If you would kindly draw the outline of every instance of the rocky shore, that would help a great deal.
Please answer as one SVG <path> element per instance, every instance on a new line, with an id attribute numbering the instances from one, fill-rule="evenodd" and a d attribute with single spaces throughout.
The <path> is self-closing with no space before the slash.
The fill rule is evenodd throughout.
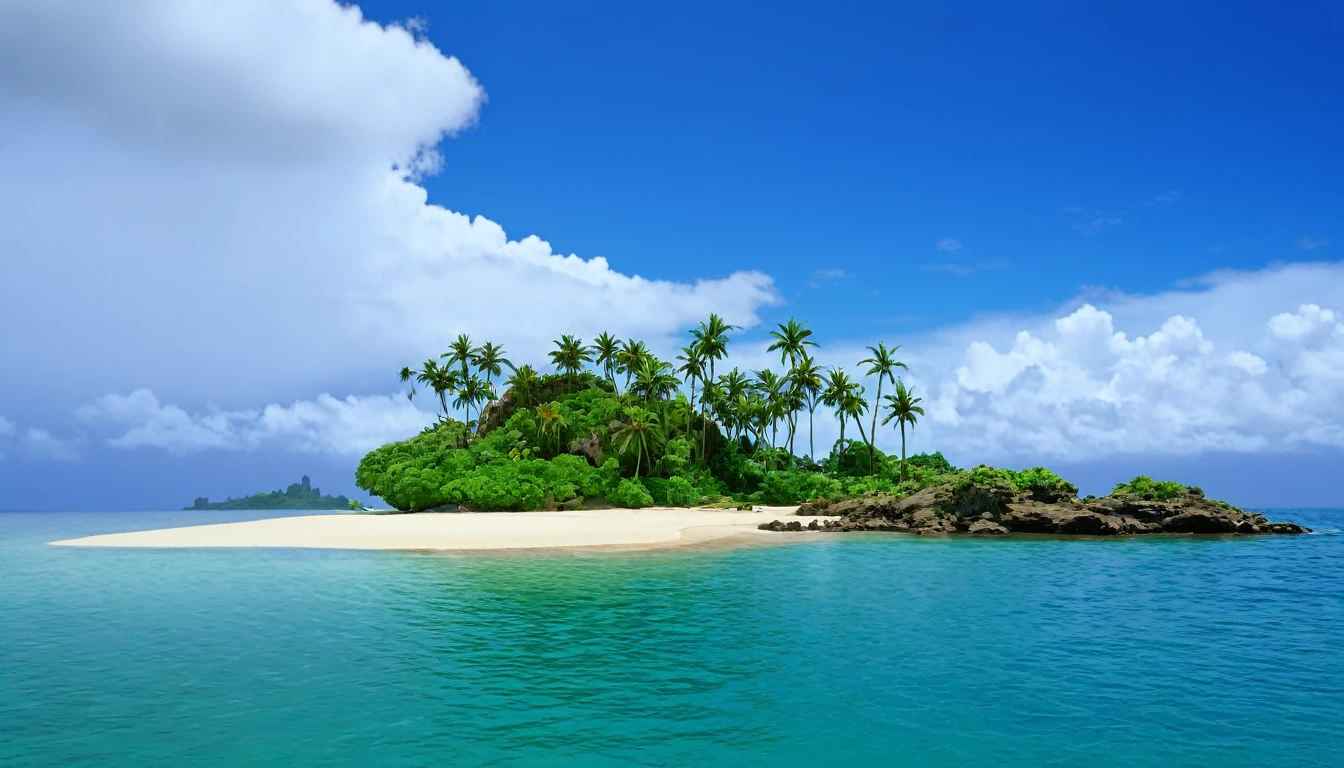
<path id="1" fill-rule="evenodd" d="M 1291 522 L 1271 522 L 1260 514 L 1247 512 L 1220 501 L 1208 499 L 1194 487 L 1173 498 L 1160 500 L 1131 495 L 1081 499 L 1070 496 L 1045 496 L 1017 492 L 1005 487 L 962 482 L 929 488 L 902 499 L 879 495 L 831 503 L 821 501 L 803 505 L 797 514 L 834 516 L 840 519 L 802 526 L 798 521 L 774 521 L 758 526 L 765 531 L 890 531 L 923 534 L 956 534 L 999 535 L 1021 533 L 1100 536 L 1150 534 L 1304 534 L 1311 530 Z"/>

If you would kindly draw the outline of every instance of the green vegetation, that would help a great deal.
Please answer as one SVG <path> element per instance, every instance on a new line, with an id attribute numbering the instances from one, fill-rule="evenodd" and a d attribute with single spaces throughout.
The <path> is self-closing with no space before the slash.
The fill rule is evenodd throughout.
<path id="1" fill-rule="evenodd" d="M 192 506 L 184 509 L 188 510 L 249 510 L 272 509 L 316 510 L 327 509 L 363 509 L 362 502 L 353 501 L 342 495 L 334 496 L 323 496 L 318 488 L 311 486 L 310 478 L 305 475 L 300 482 L 289 485 L 286 490 L 267 493 L 259 493 L 239 499 L 230 498 L 226 501 L 212 503 L 205 497 L 198 497 Z"/>
<path id="2" fill-rule="evenodd" d="M 690 342 L 676 354 L 676 366 L 653 355 L 643 342 L 602 333 L 590 346 L 574 334 L 561 335 L 548 356 L 553 373 L 540 373 L 529 364 L 514 366 L 501 347 L 488 341 L 477 347 L 466 334 L 458 335 L 442 358 L 399 371 L 401 380 L 434 393 L 442 412 L 438 422 L 409 440 L 382 446 L 363 457 L 356 474 L 357 485 L 399 509 L 413 511 L 459 507 L 477 510 L 529 510 L 594 506 L 788 505 L 880 493 L 905 496 L 939 484 L 986 485 L 1048 501 L 1076 495 L 1078 488 L 1047 469 L 956 469 L 939 453 L 906 456 L 906 436 L 924 414 L 920 397 L 895 374 L 908 368 L 894 356 L 899 347 L 878 343 L 858 365 L 877 383 L 873 399 L 843 368 L 824 369 L 809 355 L 818 345 L 807 326 L 792 319 L 772 330 L 769 351 L 778 353 L 782 370 L 716 372 L 716 363 L 726 359 L 732 326 L 715 314 L 690 332 Z M 840 437 L 819 457 L 810 438 L 805 455 L 795 454 L 795 437 L 805 412 L 811 436 L 817 405 L 828 405 L 837 417 Z M 1138 478 L 1115 490 L 1166 499 L 1185 487 Z M 901 456 L 889 456 L 874 446 L 879 425 L 900 432 Z M 495 392 L 496 381 L 506 386 L 502 396 Z M 847 430 L 857 431 L 860 441 L 847 438 Z"/>
<path id="3" fill-rule="evenodd" d="M 1134 495 L 1148 500 L 1165 501 L 1190 493 L 1202 496 L 1204 491 L 1196 486 L 1187 486 L 1178 482 L 1155 480 L 1148 476 L 1141 475 L 1136 477 L 1128 482 L 1117 484 L 1112 491 L 1112 495 Z"/>

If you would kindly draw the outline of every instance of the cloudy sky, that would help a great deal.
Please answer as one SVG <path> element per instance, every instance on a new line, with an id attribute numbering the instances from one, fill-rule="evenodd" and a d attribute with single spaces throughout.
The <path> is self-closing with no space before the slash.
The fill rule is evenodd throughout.
<path id="1" fill-rule="evenodd" d="M 816 330 L 821 362 L 853 368 L 869 343 L 897 344 L 929 413 L 913 434 L 913 450 L 941 449 L 958 463 L 1052 464 L 1096 492 L 1140 470 L 1187 480 L 1250 505 L 1337 505 L 1341 498 L 1326 474 L 1344 458 L 1344 121 L 1334 95 L 1344 69 L 1332 46 L 1344 26 L 1340 9 L 1222 8 L 1214 25 L 1203 8 L 1125 10 L 1123 18 L 1064 6 L 1028 17 L 819 5 L 782 19 L 706 2 L 665 18 L 642 11 L 537 5 L 445 10 L 418 3 L 339 5 L 329 0 L 104 3 L 0 1 L 0 268 L 6 318 L 0 340 L 0 508 L 158 508 L 283 486 L 305 471 L 325 490 L 354 493 L 352 468 L 367 449 L 412 434 L 432 417 L 404 398 L 395 369 L 439 353 L 458 332 L 502 343 L 515 361 L 542 363 L 549 340 L 562 333 L 637 335 L 667 355 L 712 310 L 741 326 L 732 362 L 755 369 L 772 363 L 763 340 L 770 325 L 796 315 Z M 835 439 L 833 420 L 818 414 L 817 441 Z"/>

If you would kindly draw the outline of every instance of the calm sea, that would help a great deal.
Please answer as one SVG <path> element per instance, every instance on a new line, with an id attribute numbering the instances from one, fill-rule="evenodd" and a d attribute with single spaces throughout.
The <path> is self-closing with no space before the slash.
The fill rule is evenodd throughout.
<path id="1" fill-rule="evenodd" d="M 94 533 L 253 518 L 260 513 L 0 513 L 0 764 L 73 766 L 282 765 L 890 765 L 1079 766 L 1344 765 L 1344 511 L 1280 510 L 1271 516 L 1317 527 L 1315 536 L 1232 539 L 960 540 L 850 536 L 780 547 L 649 555 L 474 556 L 281 550 L 95 550 L 48 547 L 45 541 Z"/>

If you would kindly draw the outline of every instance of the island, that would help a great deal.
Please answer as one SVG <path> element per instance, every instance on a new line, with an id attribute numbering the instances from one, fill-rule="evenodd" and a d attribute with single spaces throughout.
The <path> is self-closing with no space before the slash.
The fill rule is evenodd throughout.
<path id="1" fill-rule="evenodd" d="M 1292 534 L 1310 531 L 1206 496 L 1199 486 L 1142 476 L 1117 484 L 1105 497 L 1080 496 L 1078 487 L 1047 468 L 957 467 L 938 450 L 907 455 L 907 439 L 924 415 L 922 399 L 899 375 L 908 368 L 885 342 L 871 346 L 852 374 L 842 366 L 822 367 L 811 355 L 817 345 L 806 325 L 792 319 L 771 331 L 769 350 L 783 369 L 726 370 L 730 326 L 713 313 L 693 331 L 674 363 L 658 357 L 645 342 L 601 333 L 591 344 L 572 334 L 561 335 L 548 357 L 553 373 L 510 361 L 501 345 L 460 334 L 443 354 L 397 372 L 410 398 L 429 399 L 437 420 L 417 434 L 378 447 L 361 458 L 355 473 L 356 485 L 404 514 L 317 515 L 107 535 L 55 543 L 75 546 L 250 547 L 465 550 L 675 546 L 700 542 L 764 543 L 823 539 L 815 533 L 880 533 L 979 537 L 1039 534 L 1078 536 Z M 286 490 L 213 504 L 202 498 L 191 509 L 345 509 L 346 497 L 322 497 L 306 478 Z M 834 418 L 837 438 L 818 445 L 812 427 Z M 882 427 L 899 440 L 899 454 L 875 446 Z"/>
<path id="2" fill-rule="evenodd" d="M 305 474 L 298 483 L 292 483 L 283 491 L 278 490 L 267 493 L 258 493 L 238 499 L 231 498 L 220 502 L 210 502 L 207 497 L 197 497 L 192 506 L 183 508 L 187 511 L 204 510 L 265 510 L 280 509 L 313 510 L 345 509 L 358 508 L 345 495 L 331 496 L 323 496 L 319 488 L 312 486 L 310 478 Z"/>

